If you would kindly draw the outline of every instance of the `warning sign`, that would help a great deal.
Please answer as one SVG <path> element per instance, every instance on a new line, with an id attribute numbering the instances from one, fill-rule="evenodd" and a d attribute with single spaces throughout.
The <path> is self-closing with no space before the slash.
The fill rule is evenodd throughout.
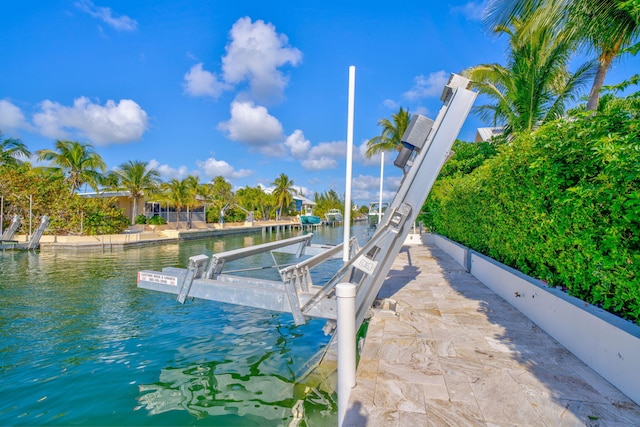
<path id="1" fill-rule="evenodd" d="M 166 275 L 146 272 L 138 272 L 138 282 L 143 281 L 173 286 L 177 286 L 177 277 L 173 276 Z"/>

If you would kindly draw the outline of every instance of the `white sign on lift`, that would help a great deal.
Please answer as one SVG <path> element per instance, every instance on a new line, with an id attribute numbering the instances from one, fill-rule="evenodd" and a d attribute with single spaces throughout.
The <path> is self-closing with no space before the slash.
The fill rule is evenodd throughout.
<path id="1" fill-rule="evenodd" d="M 138 274 L 138 284 L 142 281 L 156 283 L 173 286 L 177 286 L 177 277 L 173 276 L 155 273 L 140 271 Z"/>

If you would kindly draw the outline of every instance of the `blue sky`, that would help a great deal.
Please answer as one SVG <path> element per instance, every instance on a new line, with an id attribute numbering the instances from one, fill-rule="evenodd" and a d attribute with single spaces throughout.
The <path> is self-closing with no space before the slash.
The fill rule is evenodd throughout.
<path id="1" fill-rule="evenodd" d="M 488 34 L 481 22 L 483 2 L 370 1 L 354 2 L 325 0 L 275 1 L 135 0 L 45 0 L 3 2 L 0 11 L 3 21 L 0 31 L 3 61 L 0 70 L 0 128 L 6 137 L 20 138 L 31 151 L 52 147 L 57 139 L 69 139 L 92 144 L 111 169 L 129 160 L 149 161 L 166 179 L 198 175 L 203 183 L 220 174 L 237 187 L 268 185 L 281 173 L 286 173 L 308 198 L 331 189 L 344 194 L 349 66 L 356 66 L 353 186 L 353 201 L 363 203 L 378 199 L 380 158 L 364 159 L 365 142 L 381 132 L 376 122 L 396 112 L 400 106 L 434 118 L 440 105 L 439 95 L 450 74 L 481 63 L 504 62 L 506 41 Z M 640 58 L 629 57 L 614 66 L 605 83 L 616 84 L 640 70 Z M 384 177 L 384 199 L 391 200 L 402 175 L 387 155 Z M 472 141 L 477 127 L 490 125 L 471 115 L 460 133 L 460 139 Z"/>

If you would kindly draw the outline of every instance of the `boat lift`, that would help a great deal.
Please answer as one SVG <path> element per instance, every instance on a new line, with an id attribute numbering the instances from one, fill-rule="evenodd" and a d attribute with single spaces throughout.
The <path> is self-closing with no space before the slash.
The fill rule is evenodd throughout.
<path id="1" fill-rule="evenodd" d="M 450 150 L 472 106 L 477 94 L 469 89 L 469 80 L 453 73 L 441 96 L 443 104 L 435 120 L 419 115 L 413 116 L 402 138 L 403 146 L 393 164 L 403 170 L 403 179 L 396 195 L 381 219 L 376 231 L 368 242 L 360 249 L 355 238 L 349 240 L 349 258 L 325 284 L 317 285 L 312 282 L 310 270 L 328 260 L 341 257 L 344 242 L 336 246 L 311 244 L 312 234 L 210 255 L 199 255 L 191 257 L 187 268 L 164 267 L 162 272 L 142 271 L 138 272 L 138 287 L 146 289 L 176 294 L 180 303 L 191 297 L 292 313 L 296 325 L 304 324 L 310 316 L 329 319 L 324 333 L 332 333 L 337 315 L 336 285 L 346 282 L 356 284 L 356 329 L 365 320 L 382 285 L 443 165 L 452 154 Z M 263 253 L 269 251 L 283 251 L 309 257 L 296 264 L 278 268 L 282 281 L 275 281 L 236 275 L 224 271 L 225 262 Z"/>

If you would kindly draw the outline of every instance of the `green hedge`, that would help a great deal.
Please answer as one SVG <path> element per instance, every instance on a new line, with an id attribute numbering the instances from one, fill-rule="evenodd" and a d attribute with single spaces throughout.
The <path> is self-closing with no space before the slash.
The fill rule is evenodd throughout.
<path id="1" fill-rule="evenodd" d="M 568 119 L 551 123 L 541 128 L 532 135 L 522 136 L 500 146 L 499 154 L 468 174 L 452 174 L 437 181 L 424 207 L 423 222 L 437 232 L 554 286 L 562 287 L 575 296 L 640 324 L 640 99 L 612 101 L 607 111 L 594 116 L 578 113 Z"/>

